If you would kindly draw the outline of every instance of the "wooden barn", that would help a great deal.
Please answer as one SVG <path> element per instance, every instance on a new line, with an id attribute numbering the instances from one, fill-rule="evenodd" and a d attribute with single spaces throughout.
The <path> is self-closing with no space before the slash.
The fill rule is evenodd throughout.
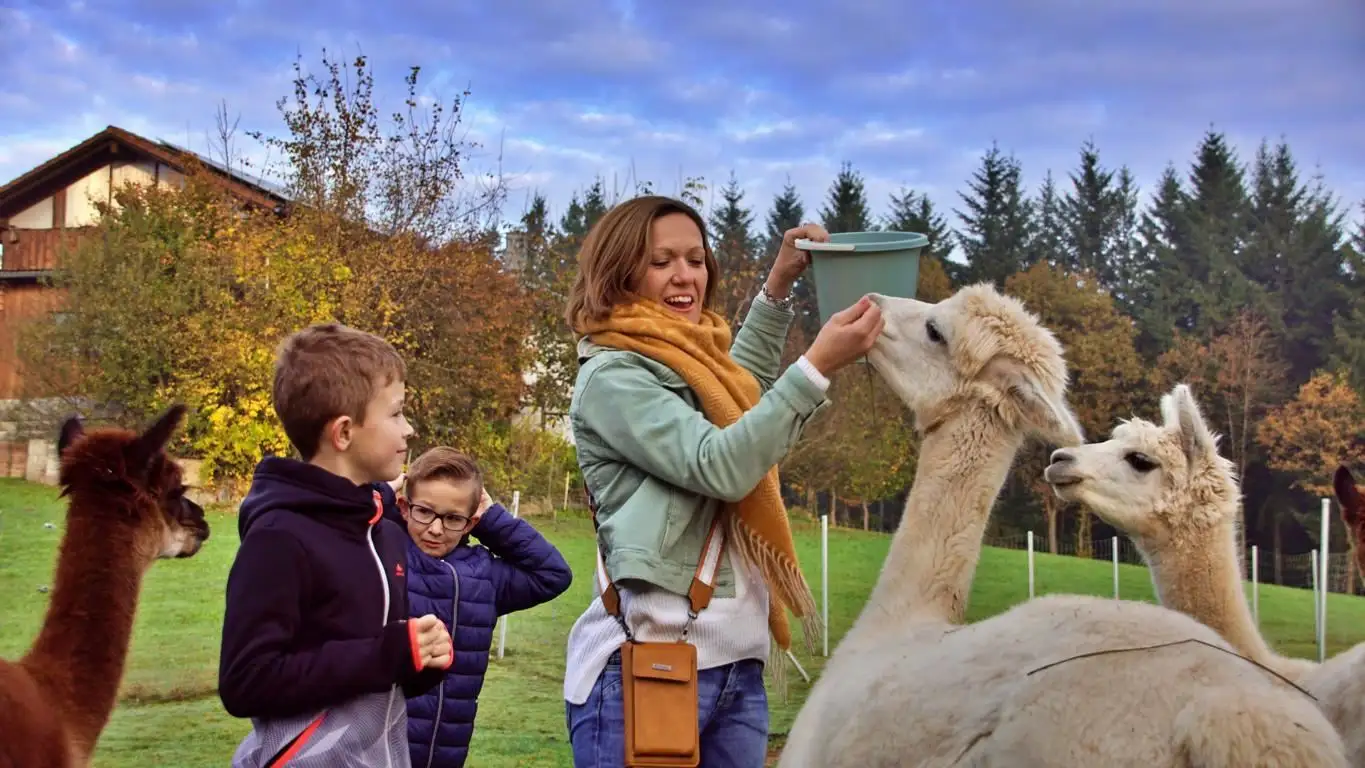
<path id="1" fill-rule="evenodd" d="M 287 201 L 278 191 L 236 174 L 199 155 L 166 142 L 150 140 L 111 125 L 96 134 L 0 187 L 0 415 L 0 437 L 0 475 L 50 482 L 55 466 L 48 423 L 28 425 L 15 415 L 21 405 L 43 400 L 49 393 L 35 391 L 35 384 L 26 381 L 17 356 L 17 328 L 28 319 L 61 309 L 61 294 L 43 280 L 56 266 L 62 250 L 94 230 L 98 217 L 96 201 L 111 202 L 114 190 L 129 182 L 179 187 L 189 167 L 204 167 L 246 204 L 282 211 Z"/>

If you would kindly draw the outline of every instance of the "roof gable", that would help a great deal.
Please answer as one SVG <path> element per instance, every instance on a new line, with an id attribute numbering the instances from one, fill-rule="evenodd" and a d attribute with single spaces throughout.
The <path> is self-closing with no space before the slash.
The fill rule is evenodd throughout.
<path id="1" fill-rule="evenodd" d="M 183 174 L 194 163 L 203 166 L 225 185 L 230 193 L 251 204 L 278 211 L 289 199 L 277 188 L 249 179 L 195 153 L 165 142 L 153 141 L 112 125 L 0 187 L 0 222 L 83 177 L 96 168 L 114 161 L 142 159 L 157 161 Z"/>

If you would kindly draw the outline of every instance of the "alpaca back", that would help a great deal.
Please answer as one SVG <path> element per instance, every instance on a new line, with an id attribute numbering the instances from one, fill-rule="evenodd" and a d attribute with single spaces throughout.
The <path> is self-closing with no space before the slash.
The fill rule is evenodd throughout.
<path id="1" fill-rule="evenodd" d="M 856 712 L 825 738 L 800 740 L 806 709 L 794 724 L 782 766 L 968 765 L 1068 766 L 1083 765 L 1141 765 L 1145 768 L 1185 768 L 1259 764 L 1218 762 L 1224 755 L 1239 759 L 1243 755 L 1221 739 L 1240 716 L 1221 702 L 1254 700 L 1282 721 L 1259 741 L 1305 759 L 1273 763 L 1287 768 L 1346 765 L 1339 737 L 1305 694 L 1235 654 L 1215 632 L 1184 615 L 1150 604 L 1061 594 L 1035 599 L 984 621 L 966 626 L 910 629 L 901 641 L 861 647 L 859 654 L 832 660 L 818 684 L 823 690 L 815 718 Z M 1207 725 L 1221 716 L 1230 719 L 1205 741 L 1191 741 L 1190 725 Z M 1210 688 L 1226 691 L 1231 698 L 1209 701 L 1200 697 Z"/>

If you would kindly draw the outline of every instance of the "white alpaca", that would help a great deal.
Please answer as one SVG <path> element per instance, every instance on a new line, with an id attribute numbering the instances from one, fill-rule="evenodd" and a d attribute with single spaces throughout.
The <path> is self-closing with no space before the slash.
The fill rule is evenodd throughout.
<path id="1" fill-rule="evenodd" d="M 1365 764 L 1365 643 L 1320 665 L 1308 660 L 1281 656 L 1268 646 L 1256 625 L 1245 600 L 1237 551 L 1236 523 L 1241 494 L 1232 463 L 1218 453 L 1218 436 L 1209 429 L 1188 386 L 1180 384 L 1161 399 L 1162 426 L 1137 418 L 1119 423 L 1108 441 L 1056 450 L 1044 475 L 1061 499 L 1080 503 L 1131 538 L 1148 564 L 1156 592 L 1162 605 L 1183 612 L 1221 634 L 1238 652 L 1299 684 L 1311 694 L 1345 741 L 1353 766 Z"/>
<path id="2" fill-rule="evenodd" d="M 915 482 L 879 579 L 862 613 L 837 648 L 796 719 L 781 757 L 782 766 L 1274 766 L 1345 766 L 1339 738 L 1311 701 L 1298 690 L 1235 655 L 1216 632 L 1175 611 L 1147 604 L 1078 596 L 1045 596 L 973 625 L 961 624 L 989 512 L 1026 433 L 1068 446 L 1084 440 L 1064 398 L 1067 377 L 1060 345 L 1020 303 L 985 286 L 972 286 L 937 304 L 877 296 L 887 320 L 886 332 L 869 354 L 869 361 L 915 414 L 922 441 Z"/>

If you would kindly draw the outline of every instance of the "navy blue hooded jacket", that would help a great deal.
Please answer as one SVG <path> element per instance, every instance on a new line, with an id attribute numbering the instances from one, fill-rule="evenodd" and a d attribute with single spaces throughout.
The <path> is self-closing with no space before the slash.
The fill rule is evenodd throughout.
<path id="1" fill-rule="evenodd" d="M 411 615 L 436 614 L 450 630 L 455 651 L 454 661 L 441 686 L 408 700 L 408 735 L 413 768 L 457 768 L 465 763 L 497 617 L 544 603 L 563 593 L 571 585 L 572 573 L 562 554 L 528 523 L 513 516 L 500 505 L 491 505 L 470 533 L 484 546 L 470 546 L 466 539 L 442 559 L 424 554 L 412 540 L 408 540 L 408 592 Z"/>
<path id="2" fill-rule="evenodd" d="M 382 517 L 387 508 L 397 515 L 393 491 L 386 483 L 360 486 L 321 468 L 291 459 L 270 457 L 257 464 L 250 490 L 239 508 L 238 529 L 242 541 L 228 576 L 219 673 L 219 694 L 226 710 L 235 717 L 280 718 L 315 712 L 362 694 L 386 691 L 400 683 L 407 695 L 431 688 L 444 676 L 444 670 L 418 671 L 408 625 L 405 530 Z"/>

